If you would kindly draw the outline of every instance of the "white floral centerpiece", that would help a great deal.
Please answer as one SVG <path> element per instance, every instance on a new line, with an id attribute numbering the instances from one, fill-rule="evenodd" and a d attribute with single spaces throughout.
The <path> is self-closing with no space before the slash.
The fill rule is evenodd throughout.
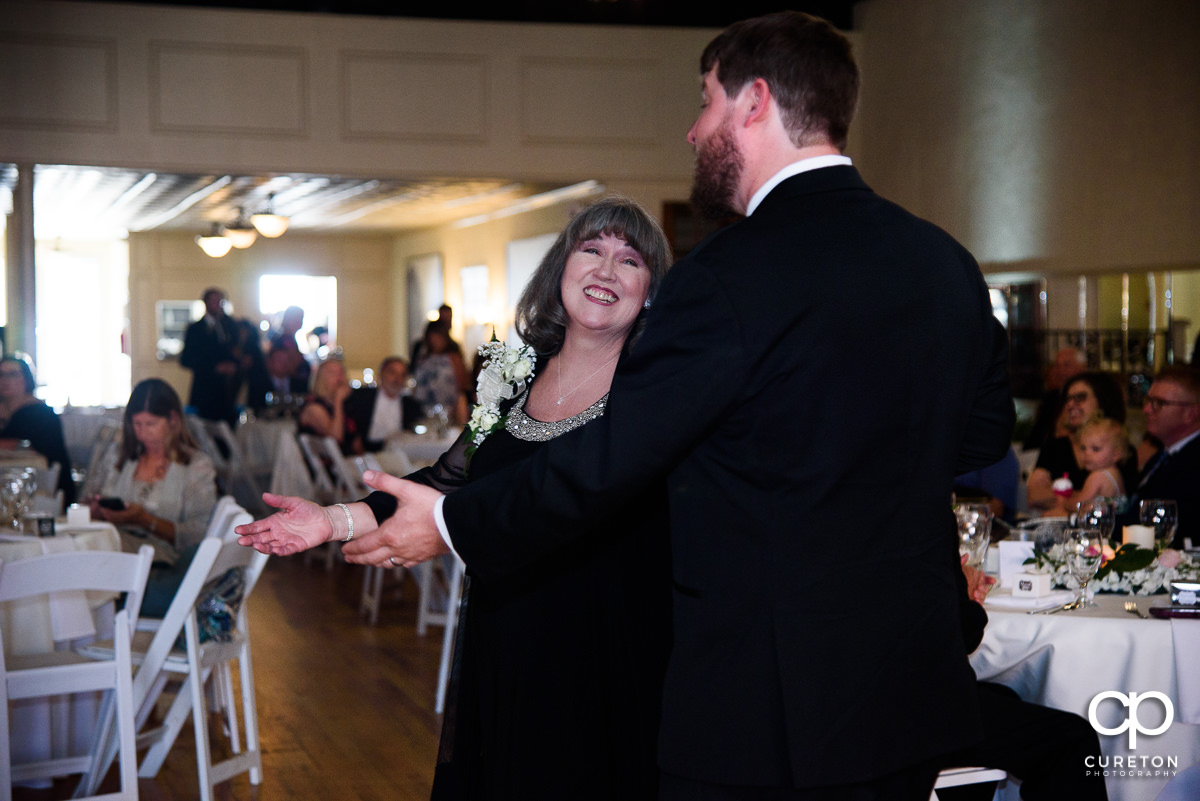
<path id="1" fill-rule="evenodd" d="M 1130 543 L 1115 548 L 1109 544 L 1104 547 L 1102 564 L 1095 576 L 1088 584 L 1089 591 L 1133 594 L 1143 596 L 1168 591 L 1172 581 L 1200 581 L 1200 562 L 1190 555 L 1174 549 L 1146 549 Z M 1079 584 L 1069 572 L 1061 545 L 1056 545 L 1046 554 L 1037 554 L 1035 558 L 1026 562 L 1028 572 L 1049 573 L 1055 586 L 1077 591 Z"/>
<path id="2" fill-rule="evenodd" d="M 467 428 L 470 442 L 466 449 L 468 461 L 479 446 L 489 435 L 504 426 L 505 418 L 500 409 L 501 403 L 516 397 L 526 390 L 530 382 L 536 362 L 536 354 L 530 346 L 511 347 L 497 339 L 493 329 L 492 340 L 478 347 L 478 354 L 486 359 L 477 381 L 477 403 L 473 409 Z"/>

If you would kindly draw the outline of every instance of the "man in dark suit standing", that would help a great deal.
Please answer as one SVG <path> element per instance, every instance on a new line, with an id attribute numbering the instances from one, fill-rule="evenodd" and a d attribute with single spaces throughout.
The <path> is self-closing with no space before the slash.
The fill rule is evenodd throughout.
<path id="1" fill-rule="evenodd" d="M 1121 524 L 1138 523 L 1138 502 L 1147 499 L 1168 499 L 1176 501 L 1178 512 L 1178 525 L 1173 542 L 1174 547 L 1182 549 L 1189 538 L 1193 547 L 1200 544 L 1200 368 L 1182 365 L 1165 367 L 1156 375 L 1143 405 L 1147 433 L 1154 435 L 1163 445 L 1163 450 L 1149 460 L 1143 470 L 1137 487 L 1131 494 L 1130 506 Z"/>
<path id="2" fill-rule="evenodd" d="M 420 406 L 406 392 L 409 375 L 407 366 L 401 356 L 387 356 L 379 367 L 377 387 L 363 386 L 352 391 L 344 405 L 346 418 L 348 423 L 343 449 L 346 453 L 378 452 L 385 447 L 387 437 L 411 426 L 420 416 Z"/>
<path id="3" fill-rule="evenodd" d="M 1014 417 L 1006 370 L 1007 346 L 975 259 L 946 233 L 872 193 L 842 151 L 857 98 L 858 74 L 847 39 L 822 20 L 790 11 L 736 23 L 711 42 L 702 57 L 703 107 L 687 138 L 698 154 L 693 203 L 710 214 L 741 213 L 747 217 L 710 237 L 670 271 L 652 305 L 644 333 L 617 369 L 605 417 L 547 444 L 534 458 L 445 496 L 376 474 L 369 482 L 401 498 L 397 514 L 343 548 L 348 560 L 377 564 L 420 561 L 453 546 L 477 576 L 515 571 L 579 536 L 605 536 L 605 516 L 650 482 L 667 480 L 673 558 L 674 645 L 664 691 L 659 758 L 664 799 L 926 799 L 941 756 L 979 740 L 981 729 L 975 688 L 960 628 L 956 575 L 960 569 L 949 501 L 955 474 L 998 461 L 1009 447 Z"/>
<path id="4" fill-rule="evenodd" d="M 237 422 L 235 393 L 239 362 L 235 349 L 239 341 L 239 331 L 236 322 L 226 314 L 224 309 L 225 295 L 221 289 L 209 288 L 201 295 L 206 309 L 204 317 L 190 325 L 186 331 L 183 351 L 180 356 L 180 364 L 194 373 L 188 402 L 199 417 L 210 420 L 224 420 L 234 427 Z"/>

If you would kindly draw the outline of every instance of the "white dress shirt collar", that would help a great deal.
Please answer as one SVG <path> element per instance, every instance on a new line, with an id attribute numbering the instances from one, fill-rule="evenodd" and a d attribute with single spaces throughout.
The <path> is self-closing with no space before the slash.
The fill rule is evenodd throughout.
<path id="1" fill-rule="evenodd" d="M 1167 453 L 1172 455 L 1177 453 L 1188 444 L 1199 436 L 1200 436 L 1200 431 L 1196 431 L 1178 441 L 1166 449 Z"/>
<path id="2" fill-rule="evenodd" d="M 788 165 L 778 172 L 758 189 L 752 197 L 747 207 L 746 216 L 750 216 L 770 191 L 785 179 L 807 171 L 834 166 L 848 166 L 853 165 L 851 159 L 843 155 L 825 155 L 803 159 Z"/>

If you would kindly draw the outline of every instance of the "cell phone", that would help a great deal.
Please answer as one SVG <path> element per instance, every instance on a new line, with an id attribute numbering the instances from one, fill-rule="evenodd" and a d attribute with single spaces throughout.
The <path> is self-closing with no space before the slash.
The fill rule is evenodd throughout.
<path id="1" fill-rule="evenodd" d="M 126 504 L 121 498 L 115 497 L 105 497 L 98 500 L 98 505 L 103 508 L 116 511 L 126 510 Z"/>

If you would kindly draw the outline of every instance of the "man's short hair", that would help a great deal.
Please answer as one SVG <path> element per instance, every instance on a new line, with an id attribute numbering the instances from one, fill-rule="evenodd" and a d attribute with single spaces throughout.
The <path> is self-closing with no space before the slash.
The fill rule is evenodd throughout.
<path id="1" fill-rule="evenodd" d="M 401 363 L 407 370 L 408 366 L 407 360 L 400 356 L 396 355 L 391 355 L 384 358 L 381 363 L 379 368 L 379 372 L 382 373 L 393 363 Z"/>
<path id="2" fill-rule="evenodd" d="M 701 75 L 717 68 L 716 77 L 729 97 L 733 97 L 756 78 L 766 81 L 780 109 L 783 123 L 793 144 L 798 147 L 827 143 L 844 150 L 857 102 L 859 86 L 859 73 L 849 40 L 827 21 L 800 12 L 784 11 L 734 23 L 709 43 L 700 58 Z"/>
<path id="3" fill-rule="evenodd" d="M 1182 388 L 1191 401 L 1200 402 L 1200 368 L 1186 365 L 1171 365 L 1161 369 L 1155 376 L 1153 382 L 1166 381 L 1172 382 Z"/>

